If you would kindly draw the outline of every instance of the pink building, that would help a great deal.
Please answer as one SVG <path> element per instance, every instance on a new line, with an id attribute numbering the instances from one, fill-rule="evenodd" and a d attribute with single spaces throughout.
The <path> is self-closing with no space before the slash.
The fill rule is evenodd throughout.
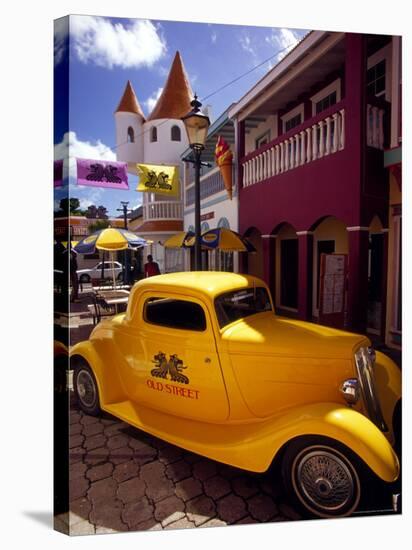
<path id="1" fill-rule="evenodd" d="M 308 320 L 317 320 L 319 316 L 321 254 L 345 254 L 348 261 L 345 303 L 345 325 L 351 329 L 361 331 L 367 330 L 384 339 L 386 333 L 389 212 L 389 170 L 385 167 L 384 152 L 390 145 L 392 120 L 399 103 L 399 50 L 397 37 L 334 32 L 312 31 L 229 110 L 229 117 L 234 119 L 236 127 L 239 182 L 239 231 L 250 238 L 258 251 L 244 262 L 243 270 L 262 276 L 271 287 L 277 309 L 280 313 Z"/>

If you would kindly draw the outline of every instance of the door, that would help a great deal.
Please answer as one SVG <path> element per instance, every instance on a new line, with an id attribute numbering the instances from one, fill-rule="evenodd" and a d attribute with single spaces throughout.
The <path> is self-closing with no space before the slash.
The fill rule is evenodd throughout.
<path id="1" fill-rule="evenodd" d="M 317 316 L 319 313 L 320 291 L 320 276 L 321 268 L 320 270 L 321 260 L 321 254 L 331 254 L 335 253 L 335 240 L 318 240 L 317 243 L 317 254 L 316 265 L 317 269 L 316 274 L 316 304 Z"/>
<path id="2" fill-rule="evenodd" d="M 281 306 L 297 309 L 298 301 L 298 239 L 282 239 L 281 244 Z"/>
<path id="3" fill-rule="evenodd" d="M 158 410 L 178 416 L 208 421 L 224 420 L 228 417 L 229 411 L 228 401 L 217 351 L 210 316 L 205 304 L 194 298 L 166 293 L 145 293 L 141 298 L 135 318 L 140 327 L 135 333 L 134 358 L 126 373 L 128 391 L 131 399 Z"/>

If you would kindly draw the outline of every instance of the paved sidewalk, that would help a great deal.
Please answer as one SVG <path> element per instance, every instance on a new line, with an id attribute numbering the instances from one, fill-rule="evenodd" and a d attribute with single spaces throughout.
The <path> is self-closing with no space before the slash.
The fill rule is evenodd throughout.
<path id="1" fill-rule="evenodd" d="M 148 435 L 108 415 L 99 418 L 84 415 L 73 403 L 70 419 L 70 534 L 75 535 L 124 531 L 174 529 L 290 520 L 299 519 L 299 515 L 285 503 L 281 493 L 279 480 L 274 482 L 269 474 L 262 475 L 250 474 L 191 453 Z"/>

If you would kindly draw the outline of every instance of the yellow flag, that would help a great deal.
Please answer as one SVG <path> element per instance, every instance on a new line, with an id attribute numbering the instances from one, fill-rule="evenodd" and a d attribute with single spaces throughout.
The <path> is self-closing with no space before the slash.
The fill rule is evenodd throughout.
<path id="1" fill-rule="evenodd" d="M 136 164 L 139 177 L 139 183 L 137 189 L 140 192 L 149 192 L 160 193 L 178 197 L 179 191 L 179 171 L 177 166 L 170 166 L 147 164 Z"/>

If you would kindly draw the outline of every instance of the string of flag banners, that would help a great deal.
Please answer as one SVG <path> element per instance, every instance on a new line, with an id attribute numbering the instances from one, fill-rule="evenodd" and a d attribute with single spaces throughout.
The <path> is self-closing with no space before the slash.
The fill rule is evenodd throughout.
<path id="1" fill-rule="evenodd" d="M 124 162 L 76 158 L 77 172 L 77 185 L 124 190 L 129 190 L 128 173 L 128 163 Z M 173 196 L 179 196 L 179 167 L 174 165 L 169 166 L 165 165 L 145 164 L 139 163 L 135 165 L 139 176 L 139 181 L 136 191 L 141 192 L 151 192 Z M 232 173 L 233 155 L 227 142 L 219 135 L 217 142 L 215 152 L 216 163 L 220 170 L 228 196 L 232 200 Z M 54 160 L 54 187 L 63 187 L 63 160 Z"/>

